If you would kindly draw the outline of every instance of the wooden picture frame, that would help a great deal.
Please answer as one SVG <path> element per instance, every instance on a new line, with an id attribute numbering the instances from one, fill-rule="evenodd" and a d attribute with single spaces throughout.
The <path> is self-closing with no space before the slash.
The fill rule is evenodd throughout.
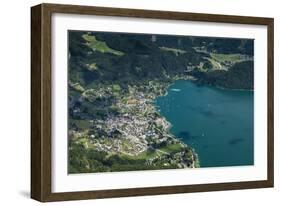
<path id="1" fill-rule="evenodd" d="M 44 202 L 101 198 L 149 195 L 213 191 L 243 189 L 273 187 L 274 177 L 274 168 L 273 115 L 274 102 L 273 77 L 273 56 L 274 20 L 270 18 L 252 17 L 206 14 L 162 11 L 142 10 L 114 8 L 68 5 L 48 4 L 41 4 L 31 8 L 31 198 Z M 51 103 L 52 96 L 51 89 L 52 85 L 51 64 L 52 59 L 51 50 L 52 45 L 51 32 L 52 25 L 51 18 L 54 13 L 85 15 L 111 16 L 118 17 L 134 17 L 138 18 L 178 20 L 198 22 L 214 22 L 239 24 L 262 25 L 267 26 L 267 93 L 268 91 L 267 101 L 267 179 L 256 181 L 230 182 L 225 183 L 184 185 L 176 186 L 176 185 L 153 187 L 102 190 L 53 193 L 51 187 L 52 183 L 51 140 L 51 120 L 52 122 Z"/>

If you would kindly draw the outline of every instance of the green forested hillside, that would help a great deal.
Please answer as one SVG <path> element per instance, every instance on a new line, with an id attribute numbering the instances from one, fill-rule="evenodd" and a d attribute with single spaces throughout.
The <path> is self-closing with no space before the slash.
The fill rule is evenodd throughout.
<path id="1" fill-rule="evenodd" d="M 205 84 L 209 85 L 216 86 L 233 89 L 243 89 L 252 90 L 253 88 L 254 82 L 254 78 L 253 74 L 254 72 L 254 68 L 253 61 L 245 61 L 234 64 L 232 67 L 230 67 L 228 71 L 222 70 L 223 71 L 217 70 L 216 70 L 208 72 L 204 72 L 196 71 L 192 72 L 193 75 L 198 78 L 198 84 Z"/>

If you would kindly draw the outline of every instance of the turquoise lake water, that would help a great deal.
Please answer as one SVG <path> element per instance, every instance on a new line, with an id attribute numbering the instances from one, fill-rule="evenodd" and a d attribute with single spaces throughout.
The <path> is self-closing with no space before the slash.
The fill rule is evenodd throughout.
<path id="1" fill-rule="evenodd" d="M 171 133 L 190 146 L 194 148 L 199 157 L 200 167 L 236 166 L 247 165 L 253 165 L 254 161 L 253 146 L 254 142 L 253 133 L 253 91 L 244 91 L 221 89 L 208 86 L 198 86 L 191 81 L 178 80 L 168 88 L 168 95 L 159 97 L 154 101 L 161 114 L 172 124 Z"/>

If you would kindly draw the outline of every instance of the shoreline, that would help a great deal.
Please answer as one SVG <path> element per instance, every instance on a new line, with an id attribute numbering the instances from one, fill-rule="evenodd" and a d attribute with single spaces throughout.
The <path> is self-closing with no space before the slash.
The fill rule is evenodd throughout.
<path id="1" fill-rule="evenodd" d="M 186 81 L 190 81 L 195 82 L 196 85 L 201 86 L 207 86 L 212 87 L 223 90 L 241 91 L 250 92 L 254 92 L 254 89 L 246 89 L 232 88 L 222 87 L 224 86 L 213 85 L 202 83 L 198 83 L 197 81 L 199 80 L 192 76 L 188 76 L 190 77 L 187 79 L 183 77 L 183 78 L 172 79 L 174 80 L 172 84 L 174 84 L 175 81 L 181 80 Z"/>
<path id="2" fill-rule="evenodd" d="M 109 172 L 126 171 L 132 171 L 132 167 L 136 168 L 133 170 L 144 170 L 193 168 L 199 166 L 198 156 L 192 147 L 183 142 L 169 131 L 173 125 L 163 116 L 162 116 L 155 105 L 155 101 L 157 97 L 168 95 L 168 88 L 175 82 L 170 80 L 164 81 L 156 79 L 147 82 L 140 86 L 135 85 L 129 86 L 129 90 L 123 93 L 119 93 L 116 97 L 116 103 L 115 107 L 119 114 L 114 116 L 109 116 L 105 119 L 91 119 L 91 130 L 80 129 L 76 131 L 72 131 L 72 140 L 70 149 L 71 159 L 77 158 L 74 151 L 81 145 L 85 148 L 83 155 L 87 155 L 88 152 L 94 151 L 104 156 L 105 161 L 117 157 L 119 162 L 112 161 L 118 165 L 113 168 L 102 164 L 101 168 L 92 167 L 87 163 L 92 160 L 87 160 L 84 167 L 72 165 L 72 172 L 78 171 L 82 173 L 89 172 L 100 172 L 105 171 Z M 87 94 L 88 101 L 94 101 L 94 95 L 103 94 L 107 91 L 112 91 L 108 85 L 94 90 L 94 94 Z M 130 165 L 126 164 L 131 161 Z M 100 133 L 95 131 L 101 131 Z"/>
<path id="3" fill-rule="evenodd" d="M 193 154 L 197 155 L 197 159 L 199 167 L 201 167 L 200 164 L 200 156 L 196 151 L 193 144 L 192 148 L 190 145 L 189 147 L 190 142 L 184 138 L 179 138 L 176 134 L 172 133 L 170 129 L 169 130 L 169 134 L 170 132 L 173 136 L 175 138 L 182 142 L 193 150 Z M 204 84 L 198 86 L 206 87 L 208 88 L 209 87 L 213 89 L 223 90 L 231 92 L 241 91 L 244 92 L 248 92 L 246 93 L 250 95 L 252 94 L 248 93 L 249 92 L 254 92 L 254 90 L 236 89 L 231 89 L 222 87 L 214 86 Z M 171 86 L 177 83 L 176 82 L 176 81 L 180 81 L 187 82 L 193 83 L 194 86 L 197 86 L 197 82 L 184 79 L 177 79 L 171 83 L 167 89 L 167 93 L 170 93 L 171 94 L 173 90 L 171 90 Z M 155 100 L 154 103 L 156 108 L 159 108 L 160 112 L 166 111 L 165 110 L 165 104 L 161 109 L 161 106 L 157 104 L 157 100 Z M 180 86 L 181 84 L 174 87 L 174 88 L 184 91 L 182 87 Z M 166 116 L 161 113 L 161 116 L 165 118 L 168 121 L 167 117 L 170 117 L 169 116 L 169 114 L 166 118 Z M 171 129 L 174 126 L 170 121 L 169 121 L 171 125 Z M 177 123 L 178 122 L 174 122 L 176 126 Z M 181 131 L 179 130 L 175 129 L 175 131 Z M 172 109 L 169 109 L 169 111 L 172 111 Z M 176 103 L 172 103 L 171 105 L 175 104 Z M 179 101 L 178 98 L 177 101 Z M 170 103 L 168 102 L 167 102 L 168 104 Z M 167 96 L 166 94 L 165 96 Z M 162 95 L 161 97 L 163 97 Z M 163 111 L 162 109 L 163 107 Z M 188 114 L 187 112 L 186 114 Z M 183 129 L 182 127 L 181 129 Z"/>
<path id="4" fill-rule="evenodd" d="M 236 91 L 249 92 L 254 92 L 254 89 L 240 89 L 230 88 L 219 86 L 210 85 L 206 84 L 202 84 L 202 86 L 206 86 L 204 85 L 208 86 L 213 87 L 217 89 L 224 90 Z"/>
<path id="5" fill-rule="evenodd" d="M 161 114 L 161 110 L 158 111 L 159 106 L 157 105 L 156 104 L 156 99 L 160 97 L 164 97 L 168 95 L 170 87 L 175 84 L 176 81 L 181 81 L 179 80 L 188 81 L 196 81 L 196 79 L 190 79 L 180 78 L 176 78 L 178 79 L 174 79 L 166 86 L 166 90 L 164 95 L 161 95 L 155 96 L 151 103 L 155 109 L 155 111 L 157 111 L 161 117 L 162 118 L 169 124 L 169 126 L 166 130 L 169 135 L 174 139 L 177 141 L 178 141 L 185 147 L 189 149 L 192 153 L 192 160 L 193 158 L 192 167 L 189 168 L 200 168 L 200 162 L 198 153 L 196 153 L 195 148 L 192 147 L 186 143 L 182 141 L 182 139 L 178 137 L 169 130 L 173 127 L 173 124 L 169 121 L 167 119 L 164 115 Z"/>

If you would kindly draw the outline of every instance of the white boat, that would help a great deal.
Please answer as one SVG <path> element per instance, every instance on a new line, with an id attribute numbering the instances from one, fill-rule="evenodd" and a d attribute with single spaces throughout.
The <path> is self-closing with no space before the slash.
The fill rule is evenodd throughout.
<path id="1" fill-rule="evenodd" d="M 175 88 L 170 90 L 173 91 L 178 92 L 182 90 L 178 89 Z"/>

